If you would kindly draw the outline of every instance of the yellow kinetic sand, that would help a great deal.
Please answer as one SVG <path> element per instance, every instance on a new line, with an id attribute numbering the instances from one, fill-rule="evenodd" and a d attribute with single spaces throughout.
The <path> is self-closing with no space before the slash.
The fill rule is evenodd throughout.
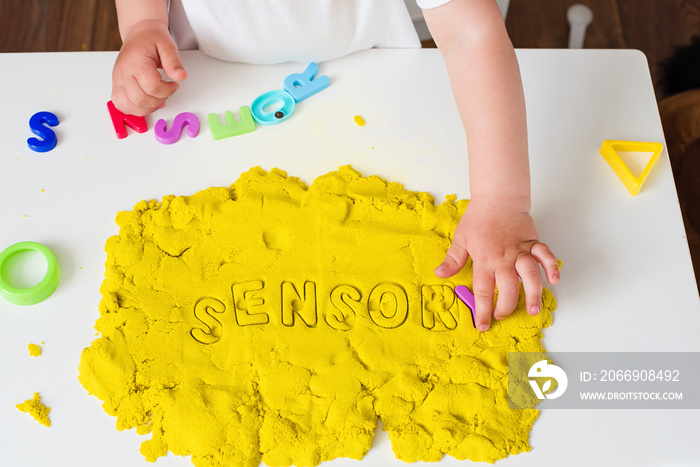
<path id="1" fill-rule="evenodd" d="M 42 351 L 40 346 L 36 344 L 32 343 L 28 344 L 28 351 L 31 357 L 37 357 L 41 355 Z"/>
<path id="2" fill-rule="evenodd" d="M 555 299 L 545 290 L 542 312 L 536 318 L 526 314 L 523 295 L 514 314 L 482 334 L 473 328 L 469 309 L 453 294 L 456 284 L 472 285 L 470 267 L 449 281 L 437 278 L 432 271 L 442 260 L 467 202 L 450 197 L 438 207 L 428 193 L 411 192 L 375 176 L 363 177 L 349 166 L 318 178 L 310 187 L 278 170 L 251 169 L 229 188 L 211 188 L 190 196 L 166 196 L 162 202 L 142 201 L 131 211 L 118 213 L 119 235 L 107 240 L 106 276 L 101 288 L 100 316 L 95 326 L 102 336 L 83 352 L 79 369 L 82 386 L 102 401 L 106 412 L 117 417 L 117 427 L 150 434 L 140 451 L 151 462 L 168 452 L 189 456 L 197 466 L 257 466 L 261 461 L 270 466 L 312 466 L 337 457 L 363 458 L 371 446 L 379 416 L 389 434 L 395 455 L 405 461 L 438 461 L 445 453 L 459 459 L 490 462 L 529 450 L 529 432 L 539 413 L 535 410 L 510 410 L 507 399 L 507 351 L 542 351 L 540 330 L 550 324 Z"/>
<path id="3" fill-rule="evenodd" d="M 22 412 L 29 413 L 33 418 L 46 427 L 50 427 L 51 423 L 48 415 L 51 409 L 45 406 L 41 402 L 39 393 L 34 393 L 33 398 L 15 406 L 16 408 Z"/>

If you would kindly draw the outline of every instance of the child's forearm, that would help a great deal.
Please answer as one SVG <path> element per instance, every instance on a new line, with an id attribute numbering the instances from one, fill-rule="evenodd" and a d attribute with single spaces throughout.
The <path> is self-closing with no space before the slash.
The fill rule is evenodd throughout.
<path id="1" fill-rule="evenodd" d="M 115 0 L 116 7 L 119 26 L 120 35 L 123 41 L 132 25 L 142 21 L 149 20 L 160 22 L 168 26 L 168 0 Z"/>
<path id="2" fill-rule="evenodd" d="M 517 59 L 509 39 L 495 0 L 454 0 L 442 7 L 424 12 L 434 38 L 444 56 L 451 82 L 455 99 L 466 133 L 469 155 L 470 189 L 472 198 L 499 198 L 529 212 L 530 206 L 530 182 L 527 143 L 527 131 L 525 105 Z"/>
<path id="3" fill-rule="evenodd" d="M 445 258 L 435 271 L 437 277 L 446 278 L 457 273 L 472 259 L 476 327 L 483 332 L 489 328 L 492 315 L 500 320 L 512 313 L 519 301 L 521 278 L 526 298 L 526 310 L 534 316 L 541 310 L 542 280 L 539 264 L 545 268 L 549 282 L 555 285 L 559 280 L 557 260 L 547 245 L 541 242 L 530 214 L 530 187 L 525 106 L 518 64 L 495 0 L 454 0 L 424 13 L 434 38 L 445 58 L 456 102 L 464 125 L 468 144 L 471 201 L 455 231 Z M 494 309 L 494 293 L 497 286 L 498 298 Z"/>

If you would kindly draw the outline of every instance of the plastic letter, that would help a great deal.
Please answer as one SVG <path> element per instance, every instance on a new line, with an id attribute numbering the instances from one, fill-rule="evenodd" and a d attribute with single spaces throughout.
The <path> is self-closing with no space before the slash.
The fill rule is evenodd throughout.
<path id="1" fill-rule="evenodd" d="M 44 125 L 48 125 L 53 127 L 59 125 L 59 119 L 52 113 L 44 111 L 35 113 L 28 122 L 33 133 L 43 139 L 29 138 L 27 141 L 29 148 L 37 152 L 47 152 L 53 150 L 57 143 L 57 138 L 55 132 L 46 126 Z"/>
<path id="2" fill-rule="evenodd" d="M 225 111 L 225 116 L 226 124 L 222 126 L 216 113 L 211 113 L 207 115 L 207 122 L 210 128 L 213 140 L 218 140 L 252 132 L 255 130 L 255 123 L 252 116 L 251 111 L 249 106 L 243 106 L 239 108 L 240 121 L 235 121 L 232 111 Z"/>
<path id="3" fill-rule="evenodd" d="M 145 133 L 149 129 L 145 117 L 141 117 L 127 114 L 125 114 L 117 109 L 116 108 L 111 100 L 107 104 L 111 119 L 118 138 L 122 139 L 127 137 L 126 125 L 127 125 L 138 133 Z"/>
<path id="4" fill-rule="evenodd" d="M 284 81 L 284 89 L 293 96 L 296 102 L 300 102 L 314 94 L 328 87 L 330 83 L 330 79 L 325 75 L 317 77 L 319 69 L 317 64 L 312 62 L 303 73 L 297 74 L 292 74 L 286 77 Z"/>
<path id="5" fill-rule="evenodd" d="M 454 291 L 458 298 L 470 309 L 471 313 L 472 320 L 472 324 L 476 327 L 475 322 L 475 298 L 471 291 L 464 285 L 460 285 L 455 287 Z"/>
<path id="6" fill-rule="evenodd" d="M 200 124 L 198 117 L 194 114 L 189 112 L 184 112 L 177 115 L 170 130 L 166 130 L 167 124 L 164 119 L 157 120 L 154 129 L 156 140 L 163 144 L 172 144 L 177 142 L 180 138 L 185 126 L 187 126 L 187 132 L 190 138 L 194 138 L 199 134 Z"/>
<path id="7" fill-rule="evenodd" d="M 295 107 L 295 100 L 291 94 L 282 90 L 275 90 L 263 94 L 257 97 L 253 102 L 251 106 L 251 113 L 256 122 L 262 125 L 274 125 L 283 122 L 291 116 Z M 282 106 L 271 111 L 265 110 L 267 107 L 277 105 Z"/>

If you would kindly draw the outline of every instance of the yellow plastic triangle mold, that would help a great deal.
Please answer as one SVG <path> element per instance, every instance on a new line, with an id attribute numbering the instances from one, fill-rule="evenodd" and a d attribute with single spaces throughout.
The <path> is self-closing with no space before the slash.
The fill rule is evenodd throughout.
<path id="1" fill-rule="evenodd" d="M 610 140 L 605 140 L 600 149 L 600 153 L 612 168 L 623 183 L 631 195 L 635 196 L 639 193 L 644 182 L 653 166 L 659 157 L 663 149 L 663 144 L 656 142 L 641 142 Z M 621 158 L 617 151 L 644 152 L 651 152 L 652 156 L 643 171 L 637 178 L 631 171 Z"/>

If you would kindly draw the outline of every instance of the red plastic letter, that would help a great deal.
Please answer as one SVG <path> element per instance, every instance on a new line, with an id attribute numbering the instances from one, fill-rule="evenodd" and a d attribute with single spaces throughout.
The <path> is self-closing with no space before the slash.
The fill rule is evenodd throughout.
<path id="1" fill-rule="evenodd" d="M 145 117 L 141 117 L 125 114 L 117 109 L 114 105 L 112 101 L 108 101 L 107 105 L 117 136 L 120 139 L 126 138 L 127 134 L 126 125 L 127 125 L 138 133 L 145 133 L 149 129 Z"/>

